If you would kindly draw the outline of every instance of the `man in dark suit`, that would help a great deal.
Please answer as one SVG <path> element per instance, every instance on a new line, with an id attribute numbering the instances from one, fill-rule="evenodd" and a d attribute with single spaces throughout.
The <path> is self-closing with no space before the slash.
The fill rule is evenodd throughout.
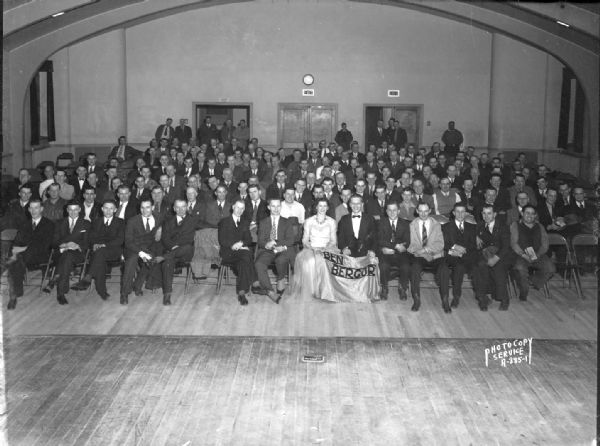
<path id="1" fill-rule="evenodd" d="M 250 185 L 248 188 L 248 196 L 245 202 L 245 209 L 242 216 L 243 219 L 248 222 L 251 232 L 253 227 L 255 231 L 259 222 L 269 216 L 269 210 L 267 204 L 267 202 L 260 197 L 260 188 L 256 185 Z"/>
<path id="2" fill-rule="evenodd" d="M 202 220 L 203 220 L 206 213 L 206 208 L 207 204 L 198 199 L 199 192 L 196 188 L 192 187 L 188 187 L 186 190 L 186 201 L 187 211 L 188 215 L 194 216 Z"/>
<path id="3" fill-rule="evenodd" d="M 29 204 L 32 197 L 32 190 L 35 188 L 29 183 L 20 186 L 18 194 L 19 198 L 14 199 L 9 202 L 3 217 L 2 218 L 2 229 L 18 229 L 28 221 L 31 217 L 29 210 Z"/>
<path id="4" fill-rule="evenodd" d="M 183 177 L 176 174 L 176 169 L 175 165 L 171 163 L 166 168 L 166 174 L 168 178 L 169 182 L 169 187 L 174 189 L 174 193 L 177 198 L 183 198 L 185 191 L 186 185 L 186 181 Z"/>
<path id="5" fill-rule="evenodd" d="M 394 120 L 393 125 L 393 131 L 388 131 L 387 138 L 389 144 L 393 144 L 397 149 L 399 149 L 406 146 L 408 137 L 407 138 L 407 133 L 400 125 L 399 120 Z"/>
<path id="6" fill-rule="evenodd" d="M 197 139 L 199 145 L 205 144 L 210 145 L 210 140 L 213 139 L 218 140 L 218 130 L 215 125 L 211 123 L 211 116 L 206 116 L 202 125 L 198 128 L 197 133 Z"/>
<path id="7" fill-rule="evenodd" d="M 255 267 L 260 287 L 258 294 L 267 294 L 273 302 L 278 304 L 285 289 L 285 278 L 290 265 L 293 265 L 295 258 L 295 252 L 293 248 L 294 240 L 294 231 L 292 223 L 287 219 L 280 216 L 281 208 L 281 199 L 273 198 L 268 201 L 268 208 L 270 212 L 270 216 L 261 220 L 258 226 L 257 252 L 255 260 Z M 268 267 L 273 262 L 275 263 L 277 278 L 277 294 L 273 289 L 268 274 Z M 255 292 L 254 286 L 252 291 Z"/>
<path id="8" fill-rule="evenodd" d="M 103 203 L 102 210 L 103 216 L 98 218 L 92 222 L 89 238 L 89 243 L 92 250 L 88 271 L 82 280 L 71 287 L 71 289 L 82 291 L 87 289 L 90 285 L 93 278 L 95 282 L 95 287 L 97 292 L 103 300 L 107 300 L 109 296 L 106 289 L 106 282 L 107 262 L 112 262 L 117 261 L 121 258 L 123 241 L 124 241 L 125 221 L 116 216 L 117 206 L 113 200 L 108 200 Z"/>
<path id="9" fill-rule="evenodd" d="M 67 205 L 67 217 L 57 222 L 55 228 L 53 246 L 55 250 L 54 261 L 56 265 L 55 273 L 53 278 L 43 290 L 45 293 L 50 293 L 53 287 L 57 284 L 57 300 L 60 305 L 69 304 L 65 297 L 69 290 L 69 276 L 75 265 L 84 261 L 85 255 L 88 248 L 88 242 L 91 222 L 80 216 L 81 206 L 78 201 L 72 200 Z"/>
<path id="10" fill-rule="evenodd" d="M 170 159 L 168 155 L 164 154 L 162 154 L 159 158 L 159 165 L 154 168 L 152 174 L 152 179 L 158 183 L 162 175 L 166 175 L 167 173 L 167 167 L 170 163 Z"/>
<path id="11" fill-rule="evenodd" d="M 493 205 L 485 204 L 482 208 L 482 220 L 477 226 L 477 235 L 476 242 L 478 251 L 476 263 L 473 273 L 475 294 L 481 311 L 487 311 L 489 300 L 487 296 L 490 283 L 492 286 L 492 296 L 501 302 L 500 310 L 507 311 L 509 304 L 509 298 L 507 290 L 507 273 L 513 256 L 510 243 L 510 232 L 508 227 L 498 219 Z"/>
<path id="12" fill-rule="evenodd" d="M 247 305 L 246 293 L 250 291 L 251 285 L 256 281 L 256 273 L 250 247 L 252 241 L 248 221 L 242 218 L 245 208 L 244 202 L 238 200 L 233 204 L 232 211 L 232 215 L 221 220 L 218 225 L 218 238 L 220 246 L 220 254 L 222 261 L 228 264 L 232 264 L 237 273 L 236 282 L 236 291 L 240 305 Z"/>
<path id="13" fill-rule="evenodd" d="M 275 198 L 283 199 L 283 195 L 285 191 L 286 187 L 286 174 L 284 169 L 280 169 L 275 176 L 275 181 L 269 185 L 266 191 L 266 199 Z"/>
<path id="14" fill-rule="evenodd" d="M 442 295 L 449 296 L 449 285 L 450 269 L 452 269 L 453 297 L 451 304 L 444 307 L 444 311 L 448 313 L 451 311 L 450 307 L 457 308 L 462 294 L 462 285 L 465 274 L 471 271 L 476 259 L 476 225 L 466 222 L 467 209 L 465 203 L 461 202 L 455 204 L 453 210 L 454 219 L 446 224 L 442 225 L 442 229 L 444 241 L 444 256 L 441 267 L 446 270 L 444 274 L 439 275 L 445 279 L 445 283 L 440 283 Z"/>
<path id="15" fill-rule="evenodd" d="M 47 261 L 49 256 L 51 243 L 53 239 L 54 227 L 53 222 L 42 216 L 43 208 L 41 201 L 38 199 L 33 199 L 29 201 L 28 209 L 30 216 L 19 228 L 14 240 L 13 244 L 11 257 L 7 260 L 9 292 L 9 297 L 8 310 L 16 309 L 17 298 L 23 296 L 23 286 L 25 273 L 27 268 Z"/>
<path id="16" fill-rule="evenodd" d="M 375 258 L 375 248 L 376 242 L 375 238 L 376 232 L 374 219 L 363 211 L 363 199 L 359 196 L 353 194 L 349 202 L 352 212 L 342 217 L 338 225 L 338 246 L 344 255 L 348 255 L 354 257 L 361 257 L 368 255 Z"/>
<path id="17" fill-rule="evenodd" d="M 386 140 L 386 135 L 383 126 L 383 121 L 378 119 L 376 126 L 370 129 L 368 133 L 367 142 L 367 146 L 373 144 L 376 148 L 381 147 L 381 143 Z"/>
<path id="18" fill-rule="evenodd" d="M 160 275 L 160 268 L 153 259 L 162 254 L 161 236 L 159 229 L 163 223 L 161 219 L 154 216 L 152 212 L 152 200 L 145 199 L 140 202 L 140 214 L 134 216 L 127 221 L 125 233 L 125 265 L 121 284 L 120 301 L 121 305 L 128 305 L 128 295 L 134 290 L 136 296 L 143 295 L 142 288 L 149 274 Z M 136 274 L 139 265 L 139 272 Z"/>
<path id="19" fill-rule="evenodd" d="M 207 161 L 200 174 L 203 179 L 206 179 L 212 176 L 216 177 L 220 180 L 222 176 L 222 172 L 221 168 L 217 164 L 216 158 L 210 157 Z"/>
<path id="20" fill-rule="evenodd" d="M 162 261 L 161 271 L 162 275 L 163 305 L 171 305 L 172 284 L 176 262 L 190 262 L 194 253 L 194 243 L 195 231 L 200 228 L 201 222 L 199 218 L 187 214 L 187 204 L 185 200 L 177 199 L 173 205 L 175 216 L 166 221 L 163 226 L 161 239 L 164 251 L 163 257 L 158 257 L 157 261 Z"/>
<path id="21" fill-rule="evenodd" d="M 159 186 L 155 186 L 151 191 L 152 205 L 152 212 L 154 216 L 162 221 L 166 220 L 167 217 L 172 214 L 171 204 L 165 200 L 165 194 L 163 188 Z"/>
<path id="22" fill-rule="evenodd" d="M 135 178 L 133 186 L 131 192 L 131 198 L 139 204 L 142 200 L 146 200 L 151 199 L 151 192 L 150 188 L 145 187 L 144 181 L 144 177 L 140 175 Z"/>
<path id="23" fill-rule="evenodd" d="M 239 184 L 233 180 L 233 171 L 229 167 L 225 167 L 227 168 L 223 169 L 222 176 L 223 180 L 221 181 L 221 185 L 223 185 L 227 190 L 228 197 L 232 200 L 236 196 L 238 192 L 238 188 Z"/>
<path id="24" fill-rule="evenodd" d="M 97 158 L 95 153 L 91 152 L 86 155 L 86 159 L 85 166 L 87 170 L 87 174 L 95 173 L 100 181 L 100 179 L 104 178 L 104 171 L 97 163 Z"/>
<path id="25" fill-rule="evenodd" d="M 375 194 L 374 198 L 369 200 L 366 204 L 366 213 L 371 216 L 374 220 L 379 221 L 385 218 L 386 214 L 386 203 L 398 203 L 395 199 L 391 200 L 386 200 L 386 190 L 385 186 L 381 184 L 377 184 L 375 187 Z"/>
<path id="26" fill-rule="evenodd" d="M 157 142 L 164 138 L 170 143 L 175 135 L 175 130 L 172 126 L 173 121 L 172 118 L 167 118 L 165 123 L 158 126 L 155 132 L 155 138 Z M 190 131 L 191 133 L 191 128 Z"/>
<path id="27" fill-rule="evenodd" d="M 382 300 L 387 300 L 388 294 L 388 285 L 391 266 L 399 267 L 399 282 L 398 291 L 400 300 L 406 300 L 409 280 L 410 266 L 410 257 L 407 252 L 408 247 L 410 244 L 410 230 L 408 221 L 398 218 L 398 204 L 395 202 L 389 202 L 386 207 L 386 216 L 381 218 L 377 227 L 377 241 L 378 253 L 382 291 L 380 296 Z"/>
<path id="28" fill-rule="evenodd" d="M 81 205 L 80 213 L 80 217 L 87 220 L 91 223 L 94 219 L 101 215 L 102 204 L 96 201 L 96 191 L 93 187 L 89 186 L 83 190 L 83 201 Z"/>
<path id="29" fill-rule="evenodd" d="M 126 161 L 142 154 L 135 149 L 127 144 L 127 140 L 125 136 L 120 136 L 118 140 L 118 145 L 114 146 L 108 156 L 107 159 L 116 158 L 120 162 Z"/>
<path id="30" fill-rule="evenodd" d="M 117 205 L 117 210 L 114 217 L 122 219 L 125 222 L 138 213 L 139 206 L 136 200 L 131 198 L 131 191 L 129 187 L 125 185 L 120 185 L 117 190 L 117 194 L 119 201 Z"/>
<path id="31" fill-rule="evenodd" d="M 178 139 L 181 143 L 188 143 L 192 137 L 192 129 L 187 124 L 188 120 L 182 118 L 179 122 L 179 126 L 175 130 L 174 134 Z"/>
<path id="32" fill-rule="evenodd" d="M 74 198 L 78 200 L 82 200 L 83 189 L 90 184 L 87 181 L 87 172 L 86 168 L 82 165 L 81 165 L 76 168 L 76 174 L 74 178 L 69 182 L 74 188 Z"/>

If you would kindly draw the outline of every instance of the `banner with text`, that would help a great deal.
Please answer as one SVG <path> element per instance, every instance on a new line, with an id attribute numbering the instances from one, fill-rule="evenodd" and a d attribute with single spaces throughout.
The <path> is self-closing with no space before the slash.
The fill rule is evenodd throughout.
<path id="1" fill-rule="evenodd" d="M 333 291 L 333 295 L 340 301 L 345 302 L 369 302 L 375 300 L 379 300 L 380 284 L 380 280 L 378 262 L 376 258 L 371 260 L 368 256 L 356 258 L 329 251 L 321 251 L 323 257 L 329 274 L 322 274 L 322 286 L 328 288 Z"/>

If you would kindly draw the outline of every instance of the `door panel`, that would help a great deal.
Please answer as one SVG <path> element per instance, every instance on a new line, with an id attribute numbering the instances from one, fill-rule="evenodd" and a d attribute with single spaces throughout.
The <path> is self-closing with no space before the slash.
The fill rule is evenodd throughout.
<path id="1" fill-rule="evenodd" d="M 333 141 L 335 135 L 333 134 L 335 122 L 334 109 L 323 107 L 311 107 L 310 112 L 310 136 L 309 141 L 315 142 L 315 143 L 321 140 L 325 140 L 329 142 Z"/>
<path id="2" fill-rule="evenodd" d="M 304 148 L 306 142 L 312 142 L 316 144 L 319 140 L 333 141 L 335 135 L 336 123 L 337 105 L 333 104 L 279 104 L 279 146 L 285 148 Z"/>
<path id="3" fill-rule="evenodd" d="M 286 108 L 281 110 L 280 114 L 280 118 L 282 142 L 280 146 L 286 148 L 291 148 L 302 147 L 304 143 L 307 131 L 308 111 L 304 108 Z"/>

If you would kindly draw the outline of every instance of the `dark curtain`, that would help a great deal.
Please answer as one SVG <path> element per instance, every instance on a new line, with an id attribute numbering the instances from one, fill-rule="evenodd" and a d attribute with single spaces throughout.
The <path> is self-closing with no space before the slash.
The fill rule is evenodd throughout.
<path id="1" fill-rule="evenodd" d="M 39 74 L 36 74 L 30 85 L 30 110 L 31 132 L 31 145 L 38 145 L 40 142 L 40 113 L 39 90 Z"/>

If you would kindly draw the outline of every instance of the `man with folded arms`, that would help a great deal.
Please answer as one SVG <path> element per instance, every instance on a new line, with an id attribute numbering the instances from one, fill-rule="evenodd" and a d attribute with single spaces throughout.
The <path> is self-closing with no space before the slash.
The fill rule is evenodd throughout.
<path id="1" fill-rule="evenodd" d="M 547 233 L 541 224 L 536 221 L 537 213 L 535 209 L 532 205 L 525 205 L 522 212 L 523 216 L 521 222 L 513 222 L 510 227 L 511 239 L 511 247 L 517 256 L 514 266 L 517 278 L 517 282 L 519 287 L 519 300 L 526 301 L 529 289 L 529 268 L 536 270 L 531 277 L 531 282 L 536 289 L 542 288 L 551 277 L 555 270 L 554 265 L 546 254 L 548 250 L 549 245 Z"/>
<path id="2" fill-rule="evenodd" d="M 162 253 L 161 237 L 160 218 L 155 218 L 152 211 L 152 200 L 145 199 L 140 202 L 140 214 L 131 217 L 127 222 L 125 233 L 125 264 L 121 286 L 120 301 L 121 305 L 128 305 L 128 295 L 134 290 L 136 296 L 142 296 L 142 287 L 151 270 L 160 276 L 160 268 L 156 267 L 155 258 Z M 139 272 L 135 274 L 139 264 Z"/>
<path id="3" fill-rule="evenodd" d="M 65 297 L 69 290 L 69 276 L 75 265 L 84 261 L 86 251 L 88 247 L 88 242 L 91 223 L 80 215 L 81 207 L 79 202 L 72 200 L 67 205 L 67 217 L 56 223 L 54 238 L 56 268 L 54 277 L 43 290 L 45 293 L 49 293 L 56 284 L 57 286 L 57 300 L 60 305 L 69 304 Z"/>
<path id="4" fill-rule="evenodd" d="M 281 200 L 274 198 L 270 198 L 268 206 L 271 215 L 259 222 L 258 229 L 257 252 L 255 266 L 260 289 L 253 285 L 252 291 L 258 294 L 267 294 L 272 301 L 278 304 L 285 289 L 285 277 L 290 265 L 293 265 L 295 258 L 295 252 L 293 248 L 294 240 L 294 232 L 292 223 L 286 218 L 280 216 L 281 208 Z M 277 295 L 273 289 L 268 274 L 268 266 L 275 261 L 277 277 Z"/>
<path id="5" fill-rule="evenodd" d="M 124 241 L 125 221 L 116 216 L 117 207 L 114 200 L 108 200 L 103 203 L 102 210 L 103 216 L 96 218 L 92 223 L 89 238 L 89 243 L 92 250 L 88 273 L 84 277 L 81 281 L 72 286 L 71 289 L 80 291 L 86 290 L 90 285 L 93 278 L 95 282 L 95 287 L 97 292 L 103 300 L 107 300 L 109 295 L 106 289 L 106 282 L 107 262 L 112 262 L 117 261 L 121 258 L 123 241 Z"/>
<path id="6" fill-rule="evenodd" d="M 450 267 L 452 270 L 453 298 L 450 307 L 444 305 L 444 311 L 450 314 L 451 308 L 457 308 L 462 294 L 462 285 L 465 274 L 471 270 L 475 262 L 476 248 L 476 225 L 466 222 L 465 219 L 467 212 L 466 204 L 462 202 L 454 204 L 453 214 L 455 219 L 442 226 L 442 230 L 444 239 L 444 248 L 445 256 L 441 267 L 445 270 L 444 274 L 445 282 L 441 283 L 442 295 L 449 295 L 449 289 Z"/>

